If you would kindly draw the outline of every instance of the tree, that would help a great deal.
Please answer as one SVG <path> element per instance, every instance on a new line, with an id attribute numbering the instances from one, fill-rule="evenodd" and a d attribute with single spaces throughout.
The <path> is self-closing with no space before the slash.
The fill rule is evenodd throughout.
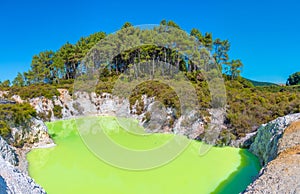
<path id="1" fill-rule="evenodd" d="M 126 72 L 131 63 L 136 77 L 145 70 L 145 67 L 140 64 L 144 63 L 151 66 L 152 72 L 151 76 L 154 76 L 153 70 L 157 65 L 162 66 L 157 62 L 162 61 L 164 65 L 161 74 L 165 75 L 167 71 L 171 72 L 172 68 L 176 68 L 176 71 L 187 71 L 191 72 L 199 70 L 199 65 L 207 64 L 211 55 L 203 54 L 205 49 L 212 54 L 217 64 L 222 68 L 225 64 L 228 73 L 234 77 L 239 75 L 241 65 L 235 61 L 228 63 L 228 52 L 230 48 L 230 44 L 228 40 L 223 41 L 219 39 L 213 40 L 212 33 L 208 33 L 202 34 L 199 29 L 193 28 L 190 33 L 190 36 L 194 36 L 201 43 L 200 47 L 202 55 L 192 50 L 195 48 L 187 49 L 184 53 L 180 53 L 175 49 L 170 49 L 170 40 L 176 40 L 178 44 L 193 46 L 189 40 L 195 41 L 195 39 L 189 39 L 187 34 L 181 31 L 175 29 L 180 29 L 179 25 L 173 21 L 162 20 L 159 27 L 156 27 L 152 30 L 145 30 L 138 28 L 129 28 L 133 25 L 127 21 L 122 27 L 122 33 L 117 32 L 113 45 L 108 44 L 103 48 L 106 52 L 97 52 L 100 54 L 93 53 L 93 59 L 84 58 L 94 46 L 102 39 L 106 41 L 104 32 L 98 32 L 86 37 L 81 37 L 76 44 L 66 43 L 57 52 L 49 51 L 44 51 L 33 57 L 31 69 L 23 74 L 18 74 L 13 83 L 20 86 L 38 83 L 59 83 L 61 79 L 73 79 L 78 76 L 97 70 L 103 64 L 105 63 L 110 73 L 117 74 Z M 161 45 L 167 45 L 163 47 L 144 46 L 134 49 L 125 50 L 121 55 L 116 54 L 117 48 L 121 46 L 122 49 L 129 45 L 139 44 L 140 36 L 147 42 L 151 43 L 159 32 L 173 32 L 172 37 L 166 37 L 165 33 L 158 34 Z M 111 60 L 101 61 L 103 57 L 113 54 L 117 55 Z M 201 58 L 201 64 L 194 63 L 189 59 Z"/>
<path id="2" fill-rule="evenodd" d="M 0 87 L 6 87 L 4 88 L 9 87 L 10 87 L 11 83 L 10 84 L 10 80 L 7 80 L 3 81 L 1 84 L 0 82 Z"/>
<path id="3" fill-rule="evenodd" d="M 218 38 L 213 42 L 213 56 L 215 60 L 215 61 L 220 68 L 221 69 L 222 69 L 222 65 L 225 65 L 229 59 L 228 52 L 230 49 L 230 44 L 228 40 L 225 40 L 223 41 Z"/>
<path id="4" fill-rule="evenodd" d="M 25 79 L 23 75 L 23 73 L 22 75 L 19 71 L 17 75 L 17 77 L 12 81 L 14 82 L 12 82 L 14 86 L 24 86 L 25 84 Z"/>
<path id="5" fill-rule="evenodd" d="M 239 77 L 241 72 L 241 67 L 242 69 L 243 65 L 241 61 L 242 60 L 236 59 L 238 60 L 230 60 L 232 61 L 228 62 L 226 68 L 225 66 L 225 70 L 226 74 L 230 76 L 232 78 L 230 79 L 235 79 Z"/>
<path id="6" fill-rule="evenodd" d="M 174 21 L 171 20 L 167 22 L 167 26 L 177 28 L 177 29 L 181 29 L 179 25 L 174 22 Z"/>
<path id="7" fill-rule="evenodd" d="M 167 25 L 167 21 L 165 19 L 161 21 L 160 24 L 161 25 L 167 26 L 165 25 Z"/>
<path id="8" fill-rule="evenodd" d="M 190 36 L 194 36 L 195 37 L 201 42 L 202 38 L 203 38 L 202 34 L 198 29 L 194 28 L 193 28 L 190 33 Z"/>
<path id="9" fill-rule="evenodd" d="M 33 84 L 34 82 L 34 75 L 33 71 L 29 70 L 28 72 L 24 72 L 23 76 L 24 76 L 25 85 L 27 86 Z"/>
<path id="10" fill-rule="evenodd" d="M 73 45 L 68 42 L 60 48 L 57 52 L 57 56 L 64 65 L 65 73 L 64 78 L 67 79 L 75 79 L 76 69 L 78 65 L 78 61 L 76 57 L 74 57 L 75 53 L 74 54 L 75 49 L 74 45 Z"/>
<path id="11" fill-rule="evenodd" d="M 121 29 L 128 28 L 128 27 L 132 27 L 133 25 L 129 22 L 125 22 L 122 27 Z"/>
<path id="12" fill-rule="evenodd" d="M 208 33 L 206 32 L 204 36 L 201 40 L 202 43 L 207 49 L 211 51 L 212 50 L 213 42 L 212 33 Z"/>
<path id="13" fill-rule="evenodd" d="M 51 73 L 53 66 L 52 67 L 53 63 L 54 52 L 50 50 L 51 51 L 47 51 L 41 52 L 37 55 L 34 55 L 32 60 L 31 67 L 32 71 L 34 75 L 34 83 L 52 83 L 53 77 L 51 77 Z"/>
<path id="14" fill-rule="evenodd" d="M 300 72 L 297 72 L 292 74 L 288 77 L 287 82 L 286 84 L 289 85 L 300 85 Z"/>

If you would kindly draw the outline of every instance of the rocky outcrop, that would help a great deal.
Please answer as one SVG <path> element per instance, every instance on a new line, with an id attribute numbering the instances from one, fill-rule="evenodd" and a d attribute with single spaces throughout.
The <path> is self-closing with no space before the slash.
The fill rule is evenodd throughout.
<path id="1" fill-rule="evenodd" d="M 194 111 L 189 112 L 175 120 L 175 111 L 174 109 L 162 106 L 152 97 L 148 97 L 144 94 L 135 104 L 131 106 L 129 100 L 112 95 L 108 93 L 103 93 L 99 96 L 95 92 L 90 93 L 76 91 L 72 96 L 67 89 L 58 89 L 60 95 L 51 99 L 47 99 L 43 97 L 29 99 L 30 104 L 35 108 L 38 114 L 48 115 L 48 118 L 52 121 L 59 119 L 66 119 L 80 116 L 97 115 L 107 115 L 118 116 L 137 119 L 145 127 L 146 131 L 154 133 L 159 132 L 181 134 L 193 139 L 199 137 L 204 131 L 204 122 L 201 118 L 201 116 Z M 221 111 L 216 109 L 211 109 L 212 114 L 217 113 L 222 116 L 222 119 L 218 118 L 212 120 L 219 120 L 223 123 L 225 110 Z M 53 110 L 55 106 L 61 107 L 61 118 L 56 118 Z M 15 95 L 13 99 L 19 102 L 24 102 L 21 98 Z M 142 103 L 142 108 L 140 105 Z"/>
<path id="2" fill-rule="evenodd" d="M 0 136 L 0 157 L 4 159 L 4 160 L 8 162 L 12 165 L 17 166 L 19 163 L 19 159 L 14 148 L 12 147 Z"/>
<path id="3" fill-rule="evenodd" d="M 9 92 L 10 91 L 0 91 L 0 98 L 6 98 L 8 96 Z"/>
<path id="4" fill-rule="evenodd" d="M 165 107 L 159 102 L 155 101 L 155 98 L 150 98 L 144 95 L 141 99 L 131 106 L 129 100 L 117 97 L 107 93 L 97 95 L 96 93 L 76 92 L 71 96 L 66 89 L 59 89 L 60 95 L 51 99 L 47 99 L 43 97 L 29 99 L 30 104 L 36 109 L 37 113 L 41 113 L 45 115 L 49 115 L 50 120 L 61 119 L 56 117 L 54 113 L 55 106 L 61 107 L 61 115 L 62 119 L 67 119 L 84 115 L 108 115 L 134 118 L 140 121 L 147 131 L 153 133 L 172 133 L 184 135 L 190 138 L 194 139 L 202 135 L 201 139 L 213 143 L 218 138 L 218 134 L 225 128 L 224 123 L 225 110 L 221 109 L 209 109 L 210 115 L 209 122 L 195 111 L 191 111 L 174 120 L 176 111 L 171 108 Z M 291 123 L 300 118 L 300 113 L 278 118 L 266 124 L 261 125 L 257 132 L 248 134 L 243 138 L 231 142 L 231 146 L 242 147 L 250 147 L 250 151 L 260 158 L 263 168 L 258 177 L 247 189 L 244 193 L 299 193 L 300 167 L 299 168 L 300 160 L 300 135 L 298 127 L 292 127 Z M 34 147 L 53 143 L 49 137 L 46 126 L 40 121 L 32 119 L 30 127 L 33 131 L 27 132 L 28 126 L 13 129 L 13 140 L 24 140 Z M 0 191 L 4 188 L 8 188 L 6 180 L 0 177 Z M 16 102 L 21 103 L 25 100 L 16 95 L 12 97 Z M 208 123 L 208 131 L 203 126 Z M 9 154 L 4 154 L 7 159 Z M 25 160 L 24 155 L 21 161 Z M 212 133 L 206 133 L 207 131 Z"/>
<path id="5" fill-rule="evenodd" d="M 254 132 L 245 134 L 245 136 L 235 140 L 231 140 L 230 145 L 230 146 L 234 147 L 243 148 L 249 148 L 254 141 L 257 134 L 257 131 Z"/>
<path id="6" fill-rule="evenodd" d="M 8 140 L 11 144 L 17 147 L 16 152 L 18 156 L 19 160 L 19 162 L 17 166 L 20 171 L 27 175 L 28 175 L 28 171 L 27 170 L 28 164 L 26 159 L 26 155 L 31 149 L 35 148 L 39 148 L 55 146 L 54 142 L 53 141 L 50 137 L 48 133 L 48 130 L 46 126 L 43 121 L 35 118 L 31 118 L 28 122 L 17 126 L 12 128 L 11 135 L 12 133 L 12 138 Z"/>
<path id="7" fill-rule="evenodd" d="M 43 121 L 35 118 L 31 118 L 27 123 L 24 123 L 15 127 L 12 127 L 11 131 L 12 137 L 9 141 L 10 143 L 14 145 L 23 147 L 24 146 L 29 148 L 38 147 L 42 147 L 46 145 L 53 144 L 53 140 L 49 137 L 48 130 L 46 126 Z"/>
<path id="8" fill-rule="evenodd" d="M 268 163 L 270 161 L 276 158 L 279 153 L 278 151 L 278 147 L 279 141 L 283 134 L 285 129 L 294 121 L 300 119 L 300 113 L 289 115 L 282 117 L 280 117 L 266 124 L 261 125 L 258 129 L 257 134 L 255 140 L 251 145 L 249 150 L 256 155 L 260 159 L 262 164 L 264 165 Z"/>
<path id="9" fill-rule="evenodd" d="M 47 127 L 45 125 L 42 121 L 35 118 L 32 118 L 26 122 L 11 128 L 11 136 L 8 140 L 9 144 L 0 136 L 0 193 L 7 193 L 11 194 L 28 193 L 41 194 L 46 192 L 30 178 L 27 174 L 27 166 L 26 153 L 35 147 L 41 147 L 46 146 L 53 145 L 53 142 L 49 136 Z M 17 148 L 10 146 L 12 145 L 16 146 Z"/>
<path id="10" fill-rule="evenodd" d="M 53 113 L 54 108 L 54 104 L 52 100 L 46 98 L 42 96 L 40 97 L 29 99 L 29 102 L 34 108 L 38 114 L 42 114 L 47 118 L 50 120 L 55 120 L 54 111 Z M 17 98 L 20 102 L 24 100 L 19 97 L 20 96 L 15 95 L 13 96 L 14 98 L 12 99 L 17 100 Z"/>
<path id="11" fill-rule="evenodd" d="M 259 156 L 266 165 L 262 169 L 257 179 L 246 189 L 245 193 L 249 194 L 278 193 L 289 193 L 296 194 L 300 193 L 300 119 L 300 114 L 294 114 L 279 118 L 271 122 L 260 127 L 256 139 L 251 147 L 251 151 Z"/>
<path id="12" fill-rule="evenodd" d="M 17 154 L 16 153 L 16 149 L 11 146 L 0 136 L 0 189 L 0 193 L 3 194 L 14 194 L 25 193 L 42 194 L 47 193 L 38 185 L 25 173 L 21 172 L 17 167 L 19 164 L 19 158 Z"/>
<path id="13" fill-rule="evenodd" d="M 0 156 L 0 193 L 3 194 L 21 194 L 25 193 L 36 194 L 44 194 L 47 193 L 28 176 L 21 172 L 9 163 L 2 158 Z"/>
<path id="14" fill-rule="evenodd" d="M 3 99 L 0 98 L 0 104 L 16 104 L 16 102 L 11 100 Z"/>

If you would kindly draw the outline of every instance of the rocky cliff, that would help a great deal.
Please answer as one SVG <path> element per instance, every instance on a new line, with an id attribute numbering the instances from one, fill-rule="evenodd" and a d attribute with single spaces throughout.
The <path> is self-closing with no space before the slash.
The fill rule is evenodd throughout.
<path id="1" fill-rule="evenodd" d="M 99 95 L 95 94 L 97 93 L 75 92 L 72 96 L 67 89 L 58 89 L 60 95 L 52 98 L 54 99 L 47 99 L 43 97 L 29 99 L 30 104 L 35 108 L 38 114 L 44 115 L 52 121 L 59 119 L 66 119 L 85 115 L 108 115 L 119 116 L 138 119 L 148 132 L 159 132 L 180 134 L 188 136 L 190 138 L 195 139 L 204 132 L 204 124 L 206 121 L 201 116 L 192 111 L 184 115 L 177 119 L 174 120 L 175 110 L 160 105 L 154 98 L 150 98 L 144 95 L 134 105 L 130 105 L 129 99 L 125 99 L 106 93 Z M 225 110 L 217 109 L 211 109 L 210 112 L 217 113 L 218 116 L 207 120 L 220 121 L 223 123 L 224 119 Z M 24 100 L 15 94 L 12 98 L 21 104 Z M 59 107 L 59 113 L 55 113 L 54 108 Z"/>
<path id="2" fill-rule="evenodd" d="M 0 158 L 4 159 L 6 161 L 12 165 L 17 166 L 19 163 L 19 159 L 17 153 L 16 155 L 16 150 L 12 147 L 0 136 Z"/>
<path id="3" fill-rule="evenodd" d="M 16 166 L 19 165 L 19 158 L 17 154 L 16 153 L 16 149 L 11 146 L 0 136 L 0 152 L 1 150 L 0 159 L 0 193 L 3 194 L 14 194 L 25 193 L 42 194 L 47 193 L 28 176 L 24 173 L 19 170 Z"/>
<path id="4" fill-rule="evenodd" d="M 250 147 L 250 151 L 257 155 L 265 165 L 262 169 L 257 179 L 250 185 L 248 187 L 245 193 L 249 194 L 255 193 L 259 194 L 268 193 L 291 193 L 296 194 L 300 193 L 300 114 L 294 114 L 281 117 L 267 124 L 262 125 L 259 129 L 254 142 Z"/>
<path id="5" fill-rule="evenodd" d="M 300 119 L 300 113 L 289 115 L 282 117 L 280 117 L 266 124 L 261 125 L 258 129 L 256 137 L 254 141 L 251 145 L 249 150 L 257 156 L 258 156 L 261 161 L 263 165 L 276 158 L 281 150 L 278 149 L 280 141 L 283 141 L 282 137 L 286 128 L 294 121 Z M 291 144 L 298 143 L 291 140 L 290 141 Z M 284 141 L 287 143 L 288 140 Z"/>
<path id="6" fill-rule="evenodd" d="M 46 192 L 30 178 L 27 174 L 27 166 L 26 153 L 33 148 L 38 147 L 53 145 L 53 142 L 49 136 L 47 128 L 42 121 L 35 118 L 32 118 L 21 124 L 11 126 L 11 137 L 5 140 L 0 136 L 0 194 L 10 193 L 9 194 L 30 193 L 39 194 Z"/>
<path id="7" fill-rule="evenodd" d="M 83 115 L 111 115 L 134 118 L 138 120 L 145 128 L 149 132 L 155 132 L 172 133 L 184 135 L 194 139 L 202 135 L 205 131 L 204 125 L 209 121 L 214 127 L 218 126 L 217 133 L 213 132 L 212 136 L 205 136 L 201 139 L 216 139 L 219 132 L 226 127 L 224 125 L 224 118 L 225 110 L 217 109 L 213 109 L 209 110 L 210 116 L 204 117 L 193 111 L 181 116 L 174 121 L 175 111 L 170 108 L 166 108 L 154 100 L 156 99 L 144 96 L 131 107 L 128 99 L 124 99 L 105 93 L 98 95 L 94 93 L 77 92 L 71 96 L 66 89 L 59 89 L 60 95 L 51 99 L 47 99 L 43 97 L 29 99 L 30 104 L 35 108 L 37 112 L 43 115 L 47 115 L 50 120 L 62 119 L 66 119 Z M 300 119 L 300 113 L 278 118 L 270 122 L 259 127 L 258 131 L 247 135 L 243 138 L 230 143 L 233 146 L 250 146 L 250 151 L 259 157 L 263 166 L 259 176 L 247 189 L 244 193 L 295 193 L 299 192 L 300 178 L 299 171 L 299 158 L 300 130 L 295 130 L 285 129 L 294 121 Z M 34 121 L 35 125 L 31 126 L 35 129 L 31 134 L 36 134 L 28 138 L 26 135 L 15 133 L 14 137 L 19 136 L 34 144 L 36 139 L 43 140 L 43 144 L 48 144 L 52 141 L 47 137 L 46 128 L 42 122 Z M 13 99 L 19 103 L 24 102 L 20 97 L 15 95 Z M 55 113 L 55 107 L 59 106 L 59 114 Z M 289 186 L 284 186 L 287 181 Z"/>
<path id="8" fill-rule="evenodd" d="M 11 128 L 11 137 L 8 141 L 9 143 L 18 147 L 28 148 L 32 148 L 37 147 L 53 144 L 53 142 L 48 133 L 48 130 L 46 126 L 43 121 L 35 118 L 31 118 L 31 119 L 24 123 L 20 125 L 15 126 Z"/>
<path id="9" fill-rule="evenodd" d="M 33 179 L 23 173 L 2 158 L 0 158 L 0 193 L 3 194 L 21 194 L 25 193 L 36 194 L 42 194 L 46 193 L 43 188 L 36 184 L 33 180 Z"/>

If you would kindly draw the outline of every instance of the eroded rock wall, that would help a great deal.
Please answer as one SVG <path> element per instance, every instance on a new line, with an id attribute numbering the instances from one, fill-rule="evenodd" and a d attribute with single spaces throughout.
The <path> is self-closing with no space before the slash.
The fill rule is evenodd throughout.
<path id="1" fill-rule="evenodd" d="M 296 113 L 298 114 L 294 114 L 283 116 L 285 117 L 280 117 L 266 124 L 261 125 L 258 129 L 256 137 L 254 141 L 251 145 L 249 150 L 257 156 L 258 156 L 264 166 L 266 164 L 270 161 L 276 158 L 279 153 L 278 152 L 278 147 L 280 138 L 283 136 L 284 131 L 292 122 L 297 120 L 300 119 L 300 113 Z"/>
<path id="2" fill-rule="evenodd" d="M 257 137 L 251 147 L 251 151 L 259 156 L 266 165 L 262 169 L 257 179 L 250 185 L 246 189 L 245 193 L 250 194 L 278 193 L 287 193 L 296 194 L 300 193 L 300 114 L 294 114 L 281 117 L 269 123 L 264 125 L 259 129 Z"/>
<path id="3" fill-rule="evenodd" d="M 51 121 L 59 119 L 67 119 L 75 117 L 93 115 L 106 115 L 119 116 L 137 119 L 145 128 L 149 132 L 158 132 L 179 134 L 188 136 L 190 138 L 194 139 L 204 132 L 204 124 L 205 122 L 200 115 L 193 111 L 190 112 L 176 119 L 175 119 L 175 110 L 171 108 L 165 107 L 157 103 L 153 97 L 150 98 L 145 95 L 141 97 L 140 101 L 136 101 L 134 105 L 130 107 L 129 99 L 119 98 L 108 93 L 104 93 L 98 96 L 96 93 L 76 92 L 71 96 L 68 90 L 64 89 L 58 89 L 60 96 L 54 97 L 50 100 L 43 97 L 29 99 L 30 104 L 36 109 L 37 113 L 41 113 L 45 115 L 50 115 L 49 117 Z M 61 106 L 61 118 L 54 117 L 53 106 Z M 225 110 L 216 110 L 212 109 L 211 112 L 215 112 L 221 115 L 221 121 L 223 124 L 224 118 Z M 19 97 L 14 95 L 14 99 L 20 101 L 24 101 Z M 142 101 L 143 107 L 139 106 Z M 217 118 L 212 120 L 215 121 L 220 118 Z"/>
<path id="4" fill-rule="evenodd" d="M 0 193 L 3 194 L 44 194 L 46 193 L 44 189 L 34 182 L 34 180 L 20 171 L 15 167 L 1 157 L 0 158 Z"/>

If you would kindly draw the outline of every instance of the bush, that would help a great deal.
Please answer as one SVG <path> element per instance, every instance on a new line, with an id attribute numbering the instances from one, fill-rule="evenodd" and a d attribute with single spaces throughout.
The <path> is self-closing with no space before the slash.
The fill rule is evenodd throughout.
<path id="1" fill-rule="evenodd" d="M 293 73 L 292 75 L 290 75 L 287 81 L 287 85 L 300 85 L 300 72 L 295 72 L 297 73 Z"/>
<path id="2" fill-rule="evenodd" d="M 11 132 L 11 130 L 7 123 L 5 121 L 1 120 L 0 121 L 0 136 L 1 136 L 5 139 L 6 139 L 10 136 Z"/>
<path id="3" fill-rule="evenodd" d="M 3 138 L 7 139 L 11 134 L 11 127 L 17 126 L 28 122 L 32 117 L 36 116 L 36 111 L 27 103 L 23 103 L 25 104 L 1 104 L 0 107 L 0 134 Z"/>
<path id="4" fill-rule="evenodd" d="M 235 80 L 226 82 L 227 94 L 227 101 L 228 105 L 226 123 L 228 128 L 232 130 L 234 135 L 241 137 L 247 133 L 255 131 L 260 124 L 266 123 L 278 117 L 293 113 L 300 112 L 299 108 L 300 100 L 300 94 L 297 88 L 288 87 L 282 86 L 269 86 L 249 88 L 244 85 L 238 81 Z"/>
<path id="5" fill-rule="evenodd" d="M 34 108 L 29 104 L 28 103 L 25 103 L 21 104 L 4 104 L 0 105 L 0 121 L 5 121 L 9 124 L 14 124 L 18 125 L 24 123 L 30 119 L 31 118 L 36 116 L 36 112 Z"/>
<path id="6" fill-rule="evenodd" d="M 54 95 L 55 96 L 58 96 L 59 94 L 58 89 L 57 91 L 56 86 L 48 84 L 35 84 L 37 85 L 32 85 L 24 87 L 14 86 L 10 88 L 10 95 L 18 95 L 23 99 L 27 99 L 39 97 L 43 96 L 49 99 L 52 99 Z"/>
<path id="7" fill-rule="evenodd" d="M 53 112 L 49 111 L 47 112 L 41 112 L 37 113 L 37 117 L 45 122 L 47 122 L 51 121 L 52 113 Z"/>
<path id="8" fill-rule="evenodd" d="M 62 118 L 62 107 L 57 105 L 54 105 L 53 112 L 55 117 L 58 118 Z"/>

